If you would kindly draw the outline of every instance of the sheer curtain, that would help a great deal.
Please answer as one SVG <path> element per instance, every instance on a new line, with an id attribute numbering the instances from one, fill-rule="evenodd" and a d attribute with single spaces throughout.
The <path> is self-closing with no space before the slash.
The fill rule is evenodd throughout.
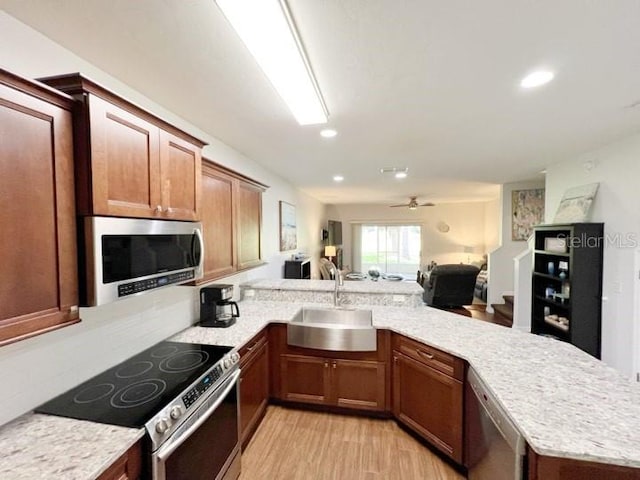
<path id="1" fill-rule="evenodd" d="M 422 229 L 420 224 L 396 224 L 372 222 L 352 223 L 352 263 L 354 271 L 365 272 L 374 265 L 384 273 L 414 274 L 420 266 L 421 249 L 422 241 L 421 237 Z"/>

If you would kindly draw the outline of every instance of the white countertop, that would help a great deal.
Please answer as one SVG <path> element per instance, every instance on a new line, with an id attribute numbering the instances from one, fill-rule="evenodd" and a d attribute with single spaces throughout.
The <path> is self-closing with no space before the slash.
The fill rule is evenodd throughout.
<path id="1" fill-rule="evenodd" d="M 372 310 L 374 325 L 379 328 L 387 328 L 466 359 L 488 385 L 533 449 L 539 454 L 636 467 L 640 468 L 640 385 L 630 381 L 600 361 L 569 344 L 427 307 L 411 308 L 375 306 Z M 242 315 L 234 326 L 226 329 L 190 328 L 174 336 L 171 340 L 240 346 L 271 321 L 289 321 L 301 305 L 279 302 L 242 301 L 241 306 Z"/>
<path id="2" fill-rule="evenodd" d="M 418 308 L 373 306 L 373 324 L 378 328 L 387 328 L 466 359 L 484 380 L 535 451 L 542 455 L 564 457 L 640 468 L 640 386 L 621 376 L 618 372 L 569 344 L 472 319 L 424 306 Z M 144 435 L 144 429 L 134 429 L 39 414 L 27 414 L 0 428 L 0 479 L 5 480 L 32 480 L 41 479 L 92 480 L 125 452 Z M 269 323 L 289 321 L 302 305 L 288 302 L 244 301 L 240 303 L 241 315 L 236 324 L 226 329 L 191 327 L 169 339 L 186 342 L 241 346 Z"/>
<path id="3" fill-rule="evenodd" d="M 50 480 L 54 479 L 75 480 L 92 480 L 96 478 L 121 456 L 144 435 L 144 429 L 133 429 L 42 414 L 27 414 L 2 427 L 0 433 L 0 476 L 1 480 Z"/>
<path id="4" fill-rule="evenodd" d="M 340 287 L 340 292 L 351 293 L 366 293 L 387 294 L 422 295 L 424 289 L 415 281 L 393 281 L 381 279 L 377 281 L 367 280 L 350 280 L 344 279 L 344 285 Z M 272 290 L 289 290 L 306 291 L 333 292 L 335 287 L 335 280 L 306 280 L 284 279 L 263 279 L 248 282 L 241 285 L 241 289 Z"/>

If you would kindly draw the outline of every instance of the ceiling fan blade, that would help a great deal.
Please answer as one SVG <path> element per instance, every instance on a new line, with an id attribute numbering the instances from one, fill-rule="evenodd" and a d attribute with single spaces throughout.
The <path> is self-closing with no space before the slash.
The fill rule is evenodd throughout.
<path id="1" fill-rule="evenodd" d="M 430 202 L 425 202 L 427 203 L 423 203 L 418 206 L 435 206 L 435 204 Z"/>
<path id="2" fill-rule="evenodd" d="M 395 205 L 390 205 L 390 207 L 406 207 L 410 205 L 408 204 L 399 204 Z"/>

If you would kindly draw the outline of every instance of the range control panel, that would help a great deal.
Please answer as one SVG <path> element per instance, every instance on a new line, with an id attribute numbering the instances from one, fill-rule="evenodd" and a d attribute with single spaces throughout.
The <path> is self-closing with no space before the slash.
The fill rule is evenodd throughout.
<path id="1" fill-rule="evenodd" d="M 136 281 L 124 284 L 118 286 L 118 296 L 121 297 L 135 294 L 144 291 L 153 289 L 167 285 L 186 281 L 194 279 L 195 275 L 193 270 L 183 272 L 175 273 L 144 280 Z"/>
<path id="2" fill-rule="evenodd" d="M 203 377 L 199 384 L 195 386 L 182 397 L 183 403 L 187 409 L 194 403 L 196 402 L 201 395 L 213 385 L 215 384 L 222 374 L 224 369 L 218 364 L 210 373 Z"/>

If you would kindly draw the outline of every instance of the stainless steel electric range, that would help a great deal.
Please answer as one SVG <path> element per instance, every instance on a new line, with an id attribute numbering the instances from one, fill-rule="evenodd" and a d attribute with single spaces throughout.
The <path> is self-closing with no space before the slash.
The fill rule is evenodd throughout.
<path id="1" fill-rule="evenodd" d="M 36 412 L 135 428 L 145 428 L 147 435 L 145 443 L 146 474 L 154 480 L 187 480 L 236 479 L 240 472 L 238 380 L 240 374 L 238 353 L 230 347 L 164 341 L 154 346 L 70 390 L 37 408 Z"/>

